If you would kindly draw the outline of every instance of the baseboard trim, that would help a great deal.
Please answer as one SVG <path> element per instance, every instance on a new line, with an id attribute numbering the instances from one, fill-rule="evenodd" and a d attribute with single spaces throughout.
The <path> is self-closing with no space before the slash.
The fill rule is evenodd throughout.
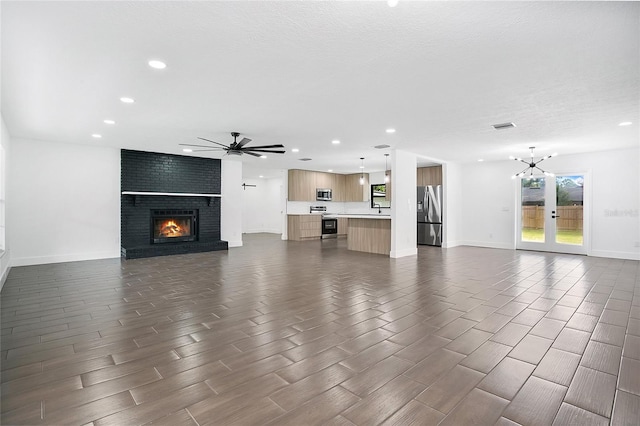
<path id="1" fill-rule="evenodd" d="M 393 258 L 398 258 L 417 255 L 417 247 L 415 248 L 411 248 L 402 250 L 392 251 L 390 253 L 390 257 Z"/>
<path id="2" fill-rule="evenodd" d="M 6 269 L 3 272 L 1 277 L 0 278 L 0 291 L 1 291 L 6 281 L 8 276 L 11 269 L 11 265 L 8 265 Z"/>
<path id="3" fill-rule="evenodd" d="M 592 250 L 589 254 L 590 257 L 598 257 L 619 259 L 628 260 L 640 260 L 640 253 L 628 252 L 609 251 L 603 250 Z"/>
<path id="4" fill-rule="evenodd" d="M 462 242 L 458 241 L 454 241 L 450 242 L 443 242 L 442 244 L 442 248 L 450 248 L 457 247 L 462 245 L 466 245 Z"/>
<path id="5" fill-rule="evenodd" d="M 507 243 L 490 242 L 480 241 L 461 241 L 456 243 L 459 245 L 487 248 L 503 249 L 512 250 L 516 249 L 511 244 Z"/>
<path id="6" fill-rule="evenodd" d="M 243 245 L 243 241 L 241 240 L 236 240 L 234 241 L 228 241 L 228 246 L 229 248 L 236 247 L 242 247 Z"/>
<path id="7" fill-rule="evenodd" d="M 11 267 L 26 266 L 46 264 L 60 263 L 80 261 L 105 259 L 116 258 L 121 258 L 120 250 L 116 251 L 89 253 L 47 256 L 42 256 L 15 258 L 11 258 Z"/>

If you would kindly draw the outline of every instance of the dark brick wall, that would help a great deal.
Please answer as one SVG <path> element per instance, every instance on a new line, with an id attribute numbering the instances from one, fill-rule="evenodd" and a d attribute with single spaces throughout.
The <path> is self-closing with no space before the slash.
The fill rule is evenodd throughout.
<path id="1" fill-rule="evenodd" d="M 121 244 L 125 257 L 130 258 L 132 253 L 136 253 L 135 257 L 141 257 L 224 249 L 226 244 L 220 245 L 220 198 L 169 196 L 143 196 L 121 195 Z M 219 194 L 221 186 L 221 164 L 220 160 L 127 150 L 121 150 L 121 191 L 199 193 Z M 162 209 L 197 209 L 199 218 L 199 239 L 194 242 L 180 242 L 160 244 L 152 244 L 150 227 L 151 211 Z"/>
<path id="2" fill-rule="evenodd" d="M 219 194 L 221 190 L 221 161 L 217 159 L 210 159 L 149 152 L 126 150 L 121 150 L 121 191 L 157 192 L 200 193 L 210 193 Z"/>

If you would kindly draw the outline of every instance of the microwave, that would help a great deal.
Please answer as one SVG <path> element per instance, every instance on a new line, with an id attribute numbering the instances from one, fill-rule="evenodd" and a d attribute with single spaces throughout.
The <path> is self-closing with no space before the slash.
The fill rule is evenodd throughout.
<path id="1" fill-rule="evenodd" d="M 317 188 L 316 191 L 316 200 L 319 201 L 331 201 L 332 199 L 332 191 L 331 189 L 323 188 Z"/>

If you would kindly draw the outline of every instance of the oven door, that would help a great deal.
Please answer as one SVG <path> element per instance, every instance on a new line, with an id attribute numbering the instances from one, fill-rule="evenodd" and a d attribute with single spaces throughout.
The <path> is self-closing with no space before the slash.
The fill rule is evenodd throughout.
<path id="1" fill-rule="evenodd" d="M 337 234 L 338 229 L 337 228 L 337 219 L 335 218 L 330 218 L 326 219 L 322 219 L 322 234 L 324 235 Z"/>

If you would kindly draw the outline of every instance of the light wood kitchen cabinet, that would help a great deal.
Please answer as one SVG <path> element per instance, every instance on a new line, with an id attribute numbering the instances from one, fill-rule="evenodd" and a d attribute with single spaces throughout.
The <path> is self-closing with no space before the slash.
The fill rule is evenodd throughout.
<path id="1" fill-rule="evenodd" d="M 345 175 L 345 197 L 344 201 L 351 202 L 356 202 L 369 201 L 370 190 L 369 179 L 369 174 L 365 173 L 364 176 L 364 184 L 360 186 L 360 181 L 361 173 Z"/>
<path id="2" fill-rule="evenodd" d="M 345 184 L 346 180 L 345 175 L 339 174 L 333 174 L 333 187 L 332 185 L 333 194 L 332 192 L 333 201 L 342 202 L 346 201 L 345 194 Z"/>
<path id="3" fill-rule="evenodd" d="M 312 172 L 315 173 L 315 187 L 325 189 L 334 189 L 333 186 L 334 181 L 333 174 L 329 173 L 319 172 Z"/>
<path id="4" fill-rule="evenodd" d="M 316 201 L 316 172 L 304 170 L 293 169 L 288 171 L 288 197 L 289 201 Z"/>
<path id="5" fill-rule="evenodd" d="M 288 229 L 288 239 L 291 240 L 298 241 L 310 239 L 317 239 L 321 238 L 322 232 L 322 215 L 315 215 L 308 214 L 304 215 L 287 215 Z"/>
<path id="6" fill-rule="evenodd" d="M 347 235 L 348 227 L 348 218 L 342 218 L 338 217 L 337 220 L 338 231 L 337 234 L 340 235 Z"/>
<path id="7" fill-rule="evenodd" d="M 332 189 L 332 201 L 343 202 L 360 202 L 369 200 L 369 174 L 364 174 L 365 181 L 364 185 L 360 185 L 359 181 L 361 173 L 346 175 L 311 171 L 295 169 L 288 170 L 288 201 L 316 201 L 316 188 L 327 188 Z"/>
<path id="8" fill-rule="evenodd" d="M 442 185 L 442 166 L 435 166 L 431 167 L 425 167 L 417 169 L 417 186 Z"/>

